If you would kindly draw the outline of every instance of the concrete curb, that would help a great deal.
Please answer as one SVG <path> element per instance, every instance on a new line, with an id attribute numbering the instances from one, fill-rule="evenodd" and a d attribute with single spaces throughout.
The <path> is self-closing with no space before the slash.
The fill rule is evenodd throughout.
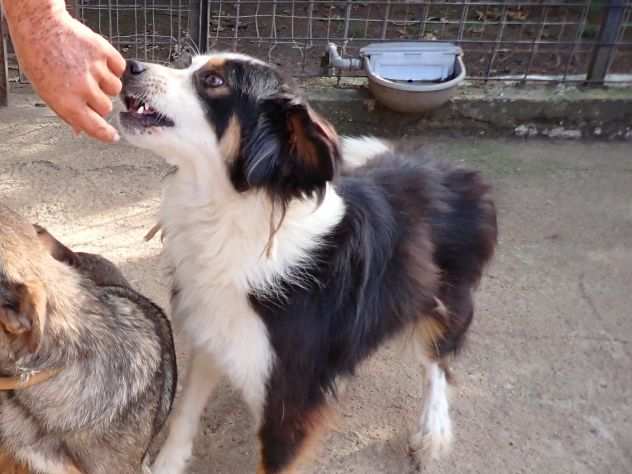
<path id="1" fill-rule="evenodd" d="M 457 132 L 467 134 L 562 138 L 570 139 L 587 138 L 614 140 L 632 140 L 632 87 L 594 88 L 581 88 L 574 86 L 549 86 L 529 84 L 523 87 L 505 83 L 469 83 L 461 87 L 453 100 L 430 115 L 409 115 L 392 112 L 383 108 L 372 99 L 363 78 L 343 78 L 339 83 L 335 77 L 304 80 L 300 84 L 313 106 L 331 120 L 342 133 L 357 134 L 369 133 L 385 136 L 406 136 L 431 131 Z"/>

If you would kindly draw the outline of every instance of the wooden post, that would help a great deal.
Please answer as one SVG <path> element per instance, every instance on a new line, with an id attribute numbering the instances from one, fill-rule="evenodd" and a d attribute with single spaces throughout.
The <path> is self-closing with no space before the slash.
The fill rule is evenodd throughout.
<path id="1" fill-rule="evenodd" d="M 1 6 L 0 7 L 0 106 L 8 106 L 8 94 L 9 90 L 8 79 L 8 53 L 7 42 L 8 30 L 6 27 Z"/>

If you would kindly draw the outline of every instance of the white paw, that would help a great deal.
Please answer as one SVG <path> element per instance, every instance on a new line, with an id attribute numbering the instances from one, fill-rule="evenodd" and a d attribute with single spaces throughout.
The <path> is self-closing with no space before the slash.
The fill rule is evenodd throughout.
<path id="1" fill-rule="evenodd" d="M 411 436 L 410 441 L 410 446 L 412 451 L 432 460 L 436 460 L 449 453 L 453 441 L 452 424 L 446 407 L 436 410 L 429 410 L 424 419 L 422 426 L 417 433 Z"/>
<path id="2" fill-rule="evenodd" d="M 178 449 L 163 449 L 160 453 L 153 465 L 151 471 L 152 474 L 184 474 L 188 463 L 191 457 L 191 449 L 176 448 Z"/>
<path id="3" fill-rule="evenodd" d="M 430 433 L 420 431 L 411 436 L 409 441 L 412 452 L 421 459 L 437 460 L 446 455 L 450 452 L 453 437 L 451 431 L 436 433 Z"/>

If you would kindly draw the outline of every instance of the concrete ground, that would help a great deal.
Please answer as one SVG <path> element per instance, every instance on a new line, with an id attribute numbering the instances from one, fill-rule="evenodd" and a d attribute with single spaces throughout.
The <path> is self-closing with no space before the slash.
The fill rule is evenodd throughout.
<path id="1" fill-rule="evenodd" d="M 500 243 L 497 257 L 479 291 L 477 313 L 468 346 L 454 366 L 457 379 L 452 408 L 456 431 L 453 455 L 422 470 L 434 473 L 632 473 L 632 230 L 632 152 L 629 144 L 493 140 L 432 136 L 427 147 L 438 157 L 466 162 L 483 170 L 495 185 L 499 211 Z M 75 249 L 98 252 L 117 262 L 136 287 L 165 307 L 167 289 L 159 259 L 160 239 L 145 244 L 143 237 L 156 221 L 161 178 L 167 169 L 161 160 L 122 144 L 109 147 L 75 137 L 30 95 L 15 95 L 13 107 L 0 110 L 0 200 L 43 225 Z M 422 385 L 418 366 L 391 344 L 363 366 L 341 400 L 337 426 L 327 438 L 316 460 L 304 473 L 414 473 L 421 469 L 407 454 L 405 438 L 419 414 Z M 192 473 L 241 474 L 254 471 L 257 450 L 249 416 L 233 390 L 224 385 L 210 403 L 197 440 Z"/>

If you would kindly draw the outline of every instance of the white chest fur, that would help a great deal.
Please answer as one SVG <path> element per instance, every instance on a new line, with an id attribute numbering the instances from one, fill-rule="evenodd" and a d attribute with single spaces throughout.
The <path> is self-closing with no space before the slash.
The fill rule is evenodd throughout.
<path id="1" fill-rule="evenodd" d="M 283 223 L 275 235 L 270 251 L 266 252 L 266 247 L 269 243 L 272 205 L 265 194 L 228 192 L 219 200 L 206 201 L 192 195 L 185 179 L 175 174 L 165 189 L 162 201 L 161 220 L 165 233 L 165 247 L 168 264 L 174 273 L 174 282 L 179 292 L 172 309 L 175 328 L 184 331 L 196 348 L 208 351 L 217 366 L 241 392 L 253 411 L 258 414 L 262 406 L 267 379 L 274 362 L 274 354 L 269 342 L 266 326 L 249 305 L 248 294 L 254 292 L 275 292 L 281 279 L 301 280 L 301 270 L 320 241 L 344 216 L 344 204 L 333 188 L 328 189 L 323 202 L 318 208 L 314 200 L 296 201 L 290 204 Z M 278 226 L 278 216 L 273 222 Z"/>

